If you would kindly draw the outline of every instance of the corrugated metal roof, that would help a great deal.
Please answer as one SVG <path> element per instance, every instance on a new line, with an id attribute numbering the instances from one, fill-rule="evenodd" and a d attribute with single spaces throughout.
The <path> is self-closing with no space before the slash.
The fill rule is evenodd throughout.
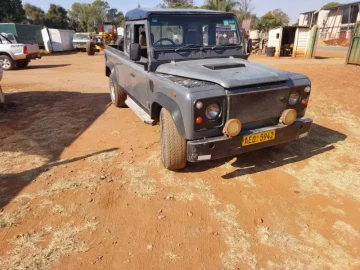
<path id="1" fill-rule="evenodd" d="M 360 4 L 360 1 L 356 1 L 358 2 L 354 2 L 345 4 L 341 4 L 341 5 L 330 8 L 322 9 L 325 10 L 329 10 L 336 9 L 342 7 L 353 5 Z"/>

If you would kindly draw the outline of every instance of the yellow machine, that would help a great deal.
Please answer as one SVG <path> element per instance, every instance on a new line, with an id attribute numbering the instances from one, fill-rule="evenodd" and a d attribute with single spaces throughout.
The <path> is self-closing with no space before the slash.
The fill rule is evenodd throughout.
<path id="1" fill-rule="evenodd" d="M 100 26 L 100 30 L 98 34 L 93 34 L 93 40 L 86 43 L 86 51 L 88 55 L 94 55 L 96 51 L 97 52 L 104 49 L 106 44 L 107 45 L 108 45 L 116 42 L 117 34 L 116 32 L 117 26 L 111 23 L 102 23 L 104 24 Z"/>

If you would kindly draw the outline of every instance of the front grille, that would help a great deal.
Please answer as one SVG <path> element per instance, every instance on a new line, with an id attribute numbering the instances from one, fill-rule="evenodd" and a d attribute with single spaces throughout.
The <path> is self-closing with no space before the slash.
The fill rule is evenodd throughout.
<path id="1" fill-rule="evenodd" d="M 286 109 L 289 91 L 288 87 L 283 89 L 279 89 L 267 91 L 255 92 L 244 93 L 238 94 L 232 94 L 228 95 L 228 119 L 236 118 L 240 120 L 244 124 L 257 122 L 261 122 L 262 120 L 269 119 L 279 118 L 284 110 Z"/>

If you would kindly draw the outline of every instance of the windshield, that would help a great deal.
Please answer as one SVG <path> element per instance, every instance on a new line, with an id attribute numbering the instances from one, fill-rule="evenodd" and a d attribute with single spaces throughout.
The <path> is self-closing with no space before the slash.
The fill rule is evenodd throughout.
<path id="1" fill-rule="evenodd" d="M 212 46 L 226 44 L 239 44 L 240 42 L 238 27 L 236 21 L 236 17 L 229 15 L 210 15 L 212 16 L 204 15 L 170 15 L 153 15 L 150 19 L 151 42 L 154 48 L 177 48 L 187 46 Z"/>
<path id="2" fill-rule="evenodd" d="M 75 34 L 73 38 L 73 39 L 82 40 L 89 40 L 90 38 L 89 34 Z"/>

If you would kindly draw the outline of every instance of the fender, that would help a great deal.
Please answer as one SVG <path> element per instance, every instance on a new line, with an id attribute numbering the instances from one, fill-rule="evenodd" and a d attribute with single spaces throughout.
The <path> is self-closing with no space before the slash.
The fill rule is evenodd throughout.
<path id="1" fill-rule="evenodd" d="M 15 60 L 15 56 L 13 52 L 11 50 L 7 49 L 6 49 L 2 51 L 1 50 L 0 55 L 6 55 L 10 57 L 14 60 Z"/>
<path id="2" fill-rule="evenodd" d="M 107 61 L 105 67 L 106 67 L 105 74 L 108 78 L 112 72 L 113 74 L 113 72 L 115 68 L 114 62 L 113 64 L 111 61 Z"/>
<path id="3" fill-rule="evenodd" d="M 171 115 L 176 126 L 178 132 L 180 136 L 184 138 L 186 137 L 185 132 L 184 123 L 181 111 L 179 107 L 176 102 L 166 95 L 162 93 L 158 92 L 151 106 L 151 115 L 152 119 L 156 119 L 159 118 L 159 114 L 162 107 L 169 111 Z"/>

